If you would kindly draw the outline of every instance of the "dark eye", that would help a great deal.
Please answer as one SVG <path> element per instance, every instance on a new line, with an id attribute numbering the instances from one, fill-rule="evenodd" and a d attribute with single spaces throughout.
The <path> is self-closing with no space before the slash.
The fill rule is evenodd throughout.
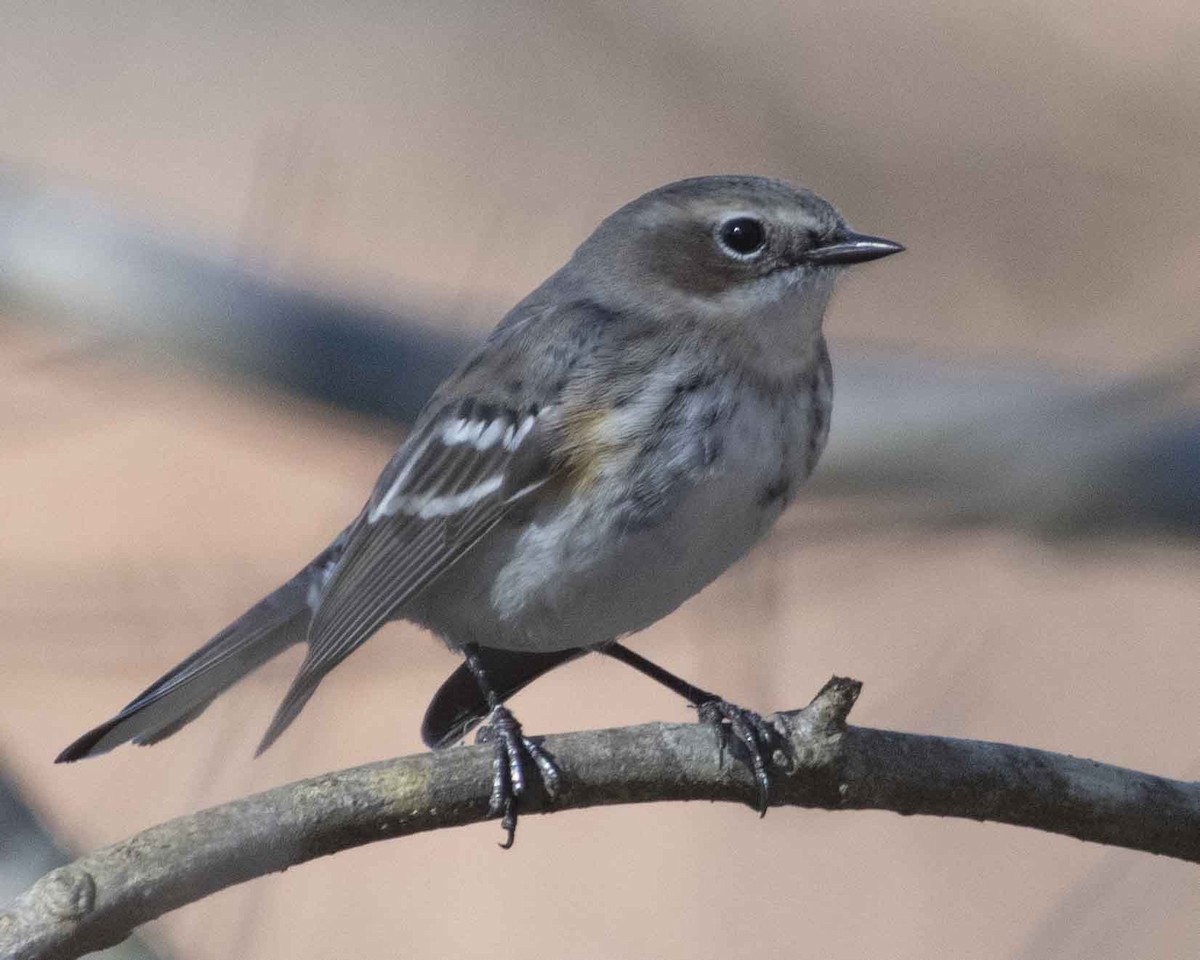
<path id="1" fill-rule="evenodd" d="M 749 217 L 736 217 L 722 223 L 718 231 L 719 242 L 726 251 L 739 258 L 752 256 L 763 248 L 766 238 L 764 226 L 759 220 Z"/>

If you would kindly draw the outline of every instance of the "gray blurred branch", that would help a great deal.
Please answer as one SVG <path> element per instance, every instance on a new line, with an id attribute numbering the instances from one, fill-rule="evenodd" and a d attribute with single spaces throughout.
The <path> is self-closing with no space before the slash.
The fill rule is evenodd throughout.
<path id="1" fill-rule="evenodd" d="M 486 745 L 384 761 L 301 781 L 164 823 L 49 873 L 0 914 L 0 955 L 11 960 L 69 959 L 124 939 L 135 926 L 225 887 L 364 843 L 486 820 L 493 751 Z M 789 775 L 777 777 L 772 800 L 778 806 L 881 810 L 995 821 L 1200 862 L 1200 786 L 1054 753 L 1003 744 L 925 736 L 849 726 L 844 722 L 860 691 L 859 682 L 834 677 L 806 708 L 773 717 L 787 747 Z M 729 758 L 711 728 L 697 724 L 643 726 L 551 736 L 544 743 L 562 766 L 570 790 L 549 807 L 539 797 L 523 800 L 530 812 L 669 800 L 710 800 L 753 804 L 756 790 L 744 767 Z"/>
<path id="2" fill-rule="evenodd" d="M 447 332 L 428 311 L 402 311 L 283 284 L 246 268 L 226 251 L 206 248 L 186 238 L 172 236 L 118 214 L 87 195 L 49 188 L 0 164 L 0 304 L 20 319 L 71 327 L 94 344 L 180 358 L 191 365 L 222 371 L 360 413 L 408 423 L 471 345 L 469 339 Z"/>
<path id="3" fill-rule="evenodd" d="M 1195 400 L 1199 356 L 1181 357 L 1174 368 L 1122 381 L 1080 378 L 1032 365 L 1002 367 L 986 361 L 947 361 L 838 343 L 834 337 L 836 400 L 831 443 L 805 495 L 893 494 L 912 502 L 911 517 L 925 523 L 995 523 L 1030 528 L 1055 536 L 1160 528 L 1200 535 L 1200 411 Z M 52 189 L 0 166 L 0 302 L 21 318 L 62 323 L 102 343 L 159 351 L 329 404 L 393 421 L 411 422 L 431 392 L 473 344 L 426 311 L 380 306 L 287 286 L 248 270 L 233 258 L 134 223 L 86 197 Z"/>

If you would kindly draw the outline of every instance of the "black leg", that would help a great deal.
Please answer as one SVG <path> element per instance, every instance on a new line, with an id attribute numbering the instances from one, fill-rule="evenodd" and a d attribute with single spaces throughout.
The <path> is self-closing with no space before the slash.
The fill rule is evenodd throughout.
<path id="1" fill-rule="evenodd" d="M 770 779 L 768 767 L 774 752 L 781 744 L 778 733 L 758 714 L 735 705 L 712 693 L 695 686 L 614 641 L 596 648 L 599 652 L 630 666 L 676 693 L 696 707 L 701 720 L 717 727 L 728 742 L 734 746 L 735 753 L 750 767 L 758 787 L 758 813 L 764 816 L 769 803 Z"/>
<path id="2" fill-rule="evenodd" d="M 716 695 L 695 686 L 680 678 L 617 642 L 613 641 L 598 648 L 598 652 L 617 660 L 630 666 L 681 696 L 697 708 L 707 702 L 722 699 Z"/>
<path id="3" fill-rule="evenodd" d="M 440 687 L 431 701 L 422 723 L 421 734 L 426 745 L 434 749 L 442 749 L 460 740 L 476 725 L 486 720 L 490 706 L 471 670 L 464 661 Z M 534 680 L 558 666 L 589 653 L 587 648 L 570 649 L 545 653 L 508 651 L 494 648 L 480 648 L 476 651 L 477 661 L 482 662 L 490 688 L 502 701 L 506 701 Z"/>
<path id="4" fill-rule="evenodd" d="M 489 679 L 477 646 L 472 644 L 462 647 L 468 668 L 486 699 L 489 710 L 488 723 L 480 730 L 479 741 L 494 744 L 493 782 L 488 815 L 502 817 L 502 826 L 507 835 L 502 847 L 508 850 L 514 842 L 518 816 L 519 800 L 528 788 L 528 763 L 532 761 L 538 772 L 547 795 L 553 799 L 559 792 L 561 776 L 551 756 L 536 742 L 524 736 L 520 724 L 504 704 Z"/>

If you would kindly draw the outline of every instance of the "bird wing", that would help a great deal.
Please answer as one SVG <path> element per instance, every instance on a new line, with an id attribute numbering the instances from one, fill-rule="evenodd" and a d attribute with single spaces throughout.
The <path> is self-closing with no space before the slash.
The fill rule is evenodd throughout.
<path id="1" fill-rule="evenodd" d="M 552 470 L 539 426 L 538 407 L 519 408 L 468 398 L 448 405 L 419 425 L 384 471 L 356 525 L 350 531 L 345 550 L 321 597 L 308 632 L 309 652 L 258 748 L 261 754 L 297 715 L 323 676 L 393 616 L 394 611 L 477 544 L 514 506 L 532 496 L 551 479 Z"/>

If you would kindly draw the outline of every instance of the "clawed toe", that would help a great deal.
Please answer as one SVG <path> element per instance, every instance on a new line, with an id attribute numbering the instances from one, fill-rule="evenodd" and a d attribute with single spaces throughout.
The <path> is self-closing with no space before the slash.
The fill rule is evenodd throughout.
<path id="1" fill-rule="evenodd" d="M 771 780 L 769 771 L 775 751 L 782 746 L 780 734 L 759 714 L 717 698 L 698 704 L 699 719 L 718 728 L 724 744 L 728 744 L 734 754 L 750 768 L 758 789 L 758 801 L 756 807 L 760 816 L 764 816 L 769 805 Z"/>
<path id="2" fill-rule="evenodd" d="M 553 799 L 560 793 L 562 776 L 551 755 L 536 741 L 524 736 L 521 725 L 507 708 L 501 705 L 493 709 L 486 726 L 481 729 L 477 738 L 478 742 L 494 744 L 492 790 L 489 802 L 489 816 L 501 818 L 501 824 L 507 836 L 501 847 L 507 849 L 513 845 L 518 819 L 520 798 L 530 789 L 531 775 L 530 762 L 537 774 L 547 797 Z"/>

